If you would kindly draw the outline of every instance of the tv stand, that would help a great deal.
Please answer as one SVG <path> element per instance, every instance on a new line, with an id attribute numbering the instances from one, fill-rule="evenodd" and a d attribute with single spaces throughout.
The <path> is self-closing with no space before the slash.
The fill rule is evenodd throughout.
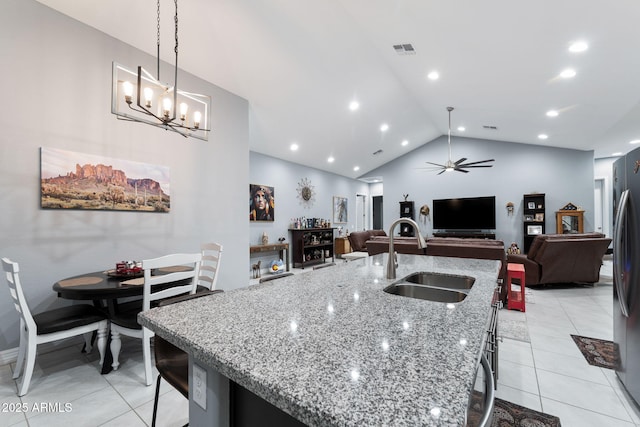
<path id="1" fill-rule="evenodd" d="M 490 239 L 495 240 L 496 236 L 495 233 L 487 232 L 460 231 L 445 231 L 441 232 L 434 232 L 433 235 L 435 237 L 448 237 L 469 238 Z"/>

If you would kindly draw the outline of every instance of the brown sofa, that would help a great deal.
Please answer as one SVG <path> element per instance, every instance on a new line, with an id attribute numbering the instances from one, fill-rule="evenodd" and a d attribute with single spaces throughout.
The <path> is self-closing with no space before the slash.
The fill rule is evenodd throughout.
<path id="1" fill-rule="evenodd" d="M 367 252 L 366 242 L 377 236 L 386 236 L 386 232 L 383 230 L 366 230 L 364 231 L 357 231 L 351 232 L 348 236 L 348 238 L 352 251 L 357 252 Z"/>
<path id="2" fill-rule="evenodd" d="M 527 286 L 539 285 L 555 283 L 595 283 L 599 281 L 599 274 L 603 257 L 612 240 L 600 233 L 585 233 L 581 234 L 560 234 L 538 235 L 533 241 L 527 254 L 508 254 L 507 259 L 508 263 L 519 263 L 525 265 L 525 281 Z"/>

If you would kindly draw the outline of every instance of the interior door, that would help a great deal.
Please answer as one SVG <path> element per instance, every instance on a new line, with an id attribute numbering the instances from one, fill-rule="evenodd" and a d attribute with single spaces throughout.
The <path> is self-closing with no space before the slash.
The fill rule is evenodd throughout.
<path id="1" fill-rule="evenodd" d="M 367 229 L 368 223 L 368 219 L 367 204 L 366 202 L 367 196 L 363 194 L 356 194 L 356 231 L 363 231 Z"/>

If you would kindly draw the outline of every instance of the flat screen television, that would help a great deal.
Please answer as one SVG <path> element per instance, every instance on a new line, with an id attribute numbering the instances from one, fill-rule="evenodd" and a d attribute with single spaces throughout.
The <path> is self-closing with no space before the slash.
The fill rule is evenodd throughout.
<path id="1" fill-rule="evenodd" d="M 496 228 L 495 201 L 495 196 L 487 197 L 459 198 L 433 200 L 433 228 L 440 230 L 478 231 L 483 230 L 493 230 Z"/>

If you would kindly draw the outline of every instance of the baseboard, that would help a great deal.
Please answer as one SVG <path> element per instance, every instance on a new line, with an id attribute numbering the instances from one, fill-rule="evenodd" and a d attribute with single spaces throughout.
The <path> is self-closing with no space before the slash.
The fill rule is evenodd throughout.
<path id="1" fill-rule="evenodd" d="M 17 347 L 9 349 L 1 351 L 0 352 L 0 366 L 6 365 L 11 363 L 15 363 L 17 359 L 19 349 L 20 348 Z"/>
<path id="2" fill-rule="evenodd" d="M 82 337 L 79 336 L 48 343 L 41 344 L 37 346 L 37 354 L 42 354 L 68 347 L 81 344 L 85 341 Z M 19 346 L 5 350 L 0 351 L 0 366 L 1 366 L 16 362 L 19 350 Z"/>

